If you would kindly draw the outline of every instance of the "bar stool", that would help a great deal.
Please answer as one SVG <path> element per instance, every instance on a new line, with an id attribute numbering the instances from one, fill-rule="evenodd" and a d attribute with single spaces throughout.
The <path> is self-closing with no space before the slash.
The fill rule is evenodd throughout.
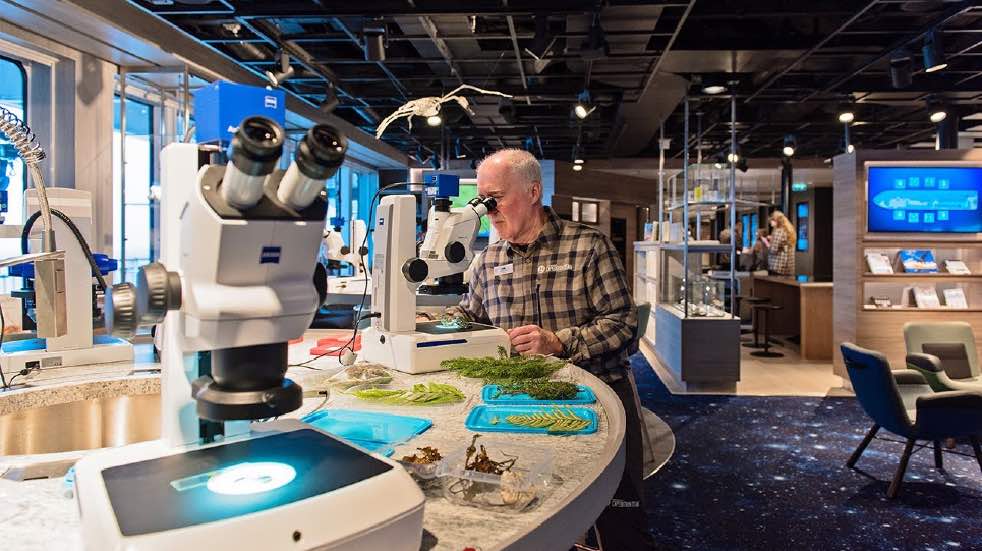
<path id="1" fill-rule="evenodd" d="M 752 332 L 754 336 L 753 341 L 742 341 L 743 346 L 750 348 L 762 348 L 763 346 L 758 340 L 759 329 L 756 306 L 769 303 L 771 298 L 767 297 L 750 296 L 743 296 L 742 299 L 751 304 L 751 320 L 752 330 L 747 332 Z M 740 334 L 744 334 L 742 329 Z"/>
<path id="2" fill-rule="evenodd" d="M 769 314 L 772 311 L 782 310 L 784 306 L 771 304 L 757 304 L 753 307 L 755 312 L 760 311 L 763 315 L 764 336 L 763 349 L 751 352 L 751 355 L 758 357 L 775 358 L 784 356 L 783 353 L 772 351 L 770 349 Z"/>

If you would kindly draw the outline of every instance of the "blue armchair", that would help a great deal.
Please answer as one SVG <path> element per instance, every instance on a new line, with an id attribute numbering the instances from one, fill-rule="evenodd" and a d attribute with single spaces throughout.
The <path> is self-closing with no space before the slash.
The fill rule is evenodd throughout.
<path id="1" fill-rule="evenodd" d="M 892 371 L 885 356 L 878 352 L 862 348 L 851 343 L 842 343 L 841 350 L 847 371 L 858 401 L 874 423 L 871 429 L 847 462 L 847 466 L 852 469 L 881 427 L 907 440 L 897 471 L 886 494 L 892 500 L 898 493 L 911 455 L 918 440 L 933 442 L 936 468 L 942 468 L 941 441 L 948 438 L 969 438 L 982 470 L 982 447 L 979 442 L 982 435 L 982 392 L 968 391 L 938 392 L 919 396 L 916 401 L 915 421 L 911 419 L 901 397 L 897 382 L 923 380 L 919 373 L 908 370 Z M 919 362 L 935 362 L 933 369 L 941 370 L 934 356 L 920 355 Z"/>

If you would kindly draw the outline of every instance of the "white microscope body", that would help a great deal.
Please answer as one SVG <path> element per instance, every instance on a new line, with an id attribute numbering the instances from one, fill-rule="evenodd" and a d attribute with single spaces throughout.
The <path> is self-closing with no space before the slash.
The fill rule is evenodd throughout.
<path id="1" fill-rule="evenodd" d="M 0 365 L 9 378 L 10 374 L 46 368 L 133 361 L 133 347 L 128 341 L 108 335 L 93 335 L 93 281 L 92 268 L 78 240 L 72 234 L 71 229 L 60 217 L 52 217 L 52 224 L 60 246 L 65 252 L 65 305 L 67 329 L 63 336 L 3 342 Z M 47 190 L 50 207 L 67 215 L 86 241 L 91 243 L 92 212 L 91 195 L 88 191 L 54 187 Z M 25 213 L 36 213 L 40 208 L 36 189 L 25 190 Z M 41 223 L 37 223 L 34 227 L 40 230 Z"/>
<path id="2" fill-rule="evenodd" d="M 366 259 L 359 250 L 364 242 L 367 234 L 367 226 L 363 220 L 352 219 L 349 226 L 349 245 L 345 245 L 343 237 L 338 228 L 325 227 L 323 241 L 324 255 L 327 259 L 350 264 L 354 269 L 354 275 L 342 277 L 328 277 L 328 294 L 363 294 L 369 281 L 367 274 Z"/>
<path id="3" fill-rule="evenodd" d="M 137 287 L 115 286 L 110 299 L 117 332 L 132 331 L 139 323 L 162 323 L 162 439 L 93 453 L 76 464 L 76 488 L 85 544 L 88 549 L 164 550 L 175 549 L 368 549 L 417 550 L 421 539 L 424 496 L 408 474 L 392 460 L 367 453 L 298 421 L 248 422 L 277 417 L 301 406 L 301 387 L 284 377 L 287 367 L 287 341 L 303 334 L 323 299 L 312 278 L 322 237 L 326 203 L 324 181 L 343 161 L 345 142 L 331 127 L 315 126 L 298 148 L 297 158 L 286 173 L 273 170 L 282 150 L 283 129 L 271 120 L 254 117 L 242 121 L 229 165 L 201 165 L 196 144 L 171 144 L 162 152 L 162 263 L 143 267 Z M 318 151 L 314 139 L 329 146 Z M 241 151 L 255 156 L 242 161 Z"/>
<path id="4" fill-rule="evenodd" d="M 474 357 L 497 356 L 500 347 L 510 351 L 510 343 L 507 333 L 500 328 L 477 323 L 466 329 L 444 326 L 438 322 L 416 322 L 416 290 L 424 280 L 465 272 L 474 256 L 472 246 L 480 226 L 480 218 L 495 207 L 492 199 L 476 198 L 463 207 L 449 208 L 449 202 L 433 205 L 428 214 L 428 229 L 417 257 L 415 237 L 415 197 L 411 195 L 386 196 L 380 202 L 375 229 L 375 257 L 372 274 L 372 312 L 379 314 L 363 332 L 361 359 L 383 364 L 399 371 L 416 374 L 443 370 L 440 364 L 443 360 L 464 356 Z"/>

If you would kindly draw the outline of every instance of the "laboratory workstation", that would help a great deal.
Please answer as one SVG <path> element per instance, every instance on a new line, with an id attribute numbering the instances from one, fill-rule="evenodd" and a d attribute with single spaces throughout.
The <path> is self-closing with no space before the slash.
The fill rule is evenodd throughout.
<path id="1" fill-rule="evenodd" d="M 0 530 L 5 551 L 313 550 L 352 551 L 933 550 L 982 548 L 982 44 L 982 5 L 966 1 L 621 0 L 285 2 L 234 0 L 0 0 Z"/>

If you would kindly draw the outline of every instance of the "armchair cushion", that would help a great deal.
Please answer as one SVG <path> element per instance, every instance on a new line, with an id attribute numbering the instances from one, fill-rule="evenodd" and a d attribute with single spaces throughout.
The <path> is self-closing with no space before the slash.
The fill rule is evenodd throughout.
<path id="1" fill-rule="evenodd" d="M 934 373 L 943 372 L 943 370 L 940 359 L 935 355 L 927 353 L 911 353 L 906 355 L 906 364 L 911 368 L 921 371 L 925 371 Z"/>
<path id="2" fill-rule="evenodd" d="M 917 419 L 915 429 L 918 438 L 934 440 L 957 437 L 982 435 L 982 392 L 972 391 L 950 391 L 921 396 L 917 400 Z"/>
<path id="3" fill-rule="evenodd" d="M 924 353 L 936 356 L 939 360 L 939 365 L 944 365 L 944 370 L 950 378 L 957 380 L 972 377 L 972 370 L 964 343 L 926 342 L 922 344 L 922 349 Z"/>

